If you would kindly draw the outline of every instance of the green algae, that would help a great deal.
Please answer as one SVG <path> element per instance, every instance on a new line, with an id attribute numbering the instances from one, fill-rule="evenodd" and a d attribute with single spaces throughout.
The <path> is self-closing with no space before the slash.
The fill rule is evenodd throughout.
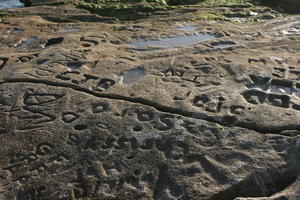
<path id="1" fill-rule="evenodd" d="M 79 8 L 82 8 L 90 11 L 90 12 L 98 14 L 102 16 L 114 17 L 120 20 L 132 20 L 140 18 L 145 17 L 151 13 L 157 11 L 167 10 L 171 9 L 166 3 L 166 2 L 162 0 L 154 1 L 148 1 L 134 0 L 130 1 L 124 0 L 110 0 L 112 1 L 106 0 L 77 0 L 72 2 L 72 4 Z"/>
<path id="2" fill-rule="evenodd" d="M 0 13 L 0 17 L 1 19 L 5 18 L 16 17 L 23 17 L 29 14 L 27 12 L 17 11 L 13 11 L 1 10 Z"/>
<path id="3" fill-rule="evenodd" d="M 163 11 L 179 9 L 189 5 L 203 7 L 211 8 L 218 7 L 226 7 L 247 8 L 252 6 L 258 4 L 259 1 L 251 0 L 74 0 L 69 2 L 79 8 L 85 9 L 102 16 L 114 17 L 121 21 L 126 20 L 131 20 L 143 18 L 148 16 L 158 11 Z M 212 13 L 207 16 L 197 16 L 196 18 L 205 20 L 210 19 L 220 20 L 224 20 L 225 18 L 219 14 L 214 14 Z"/>
<path id="4" fill-rule="evenodd" d="M 217 21 L 254 22 L 270 19 L 283 16 L 282 15 L 269 8 L 262 6 L 261 0 L 64 0 L 66 1 L 50 4 L 53 5 L 73 5 L 78 8 L 84 9 L 96 14 L 100 17 L 108 17 L 102 19 L 110 19 L 124 22 L 149 18 L 150 16 L 155 17 L 155 15 L 159 16 L 166 11 L 161 20 L 169 20 L 167 19 L 177 20 L 182 17 L 187 21 L 196 21 L 200 20 L 213 21 Z M 17 17 L 21 17 L 28 14 L 19 12 L 0 11 L 0 18 Z M 42 17 L 51 20 L 57 20 L 59 18 L 54 14 L 49 14 L 49 13 Z M 61 19 L 67 22 L 71 20 L 76 21 L 81 19 L 68 19 L 72 16 L 66 16 L 67 19 Z M 178 15 L 175 13 L 183 13 Z"/>

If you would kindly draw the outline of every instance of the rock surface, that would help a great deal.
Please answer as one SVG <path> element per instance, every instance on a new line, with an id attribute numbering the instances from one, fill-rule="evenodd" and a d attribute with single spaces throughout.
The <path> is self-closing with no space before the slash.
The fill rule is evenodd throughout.
<path id="1" fill-rule="evenodd" d="M 71 6 L 42 6 L 20 9 L 32 14 L 0 20 L 0 121 L 0 199 L 9 200 L 13 199 L 22 200 L 40 199 L 121 200 L 137 199 L 146 200 L 296 200 L 300 198 L 300 66 L 299 50 L 300 28 L 299 16 L 292 16 L 256 23 L 239 23 L 220 21 L 195 21 L 187 24 L 186 17 L 199 11 L 196 6 L 184 9 L 180 12 L 170 11 L 159 12 L 145 19 L 116 24 L 113 19 L 91 14 Z"/>

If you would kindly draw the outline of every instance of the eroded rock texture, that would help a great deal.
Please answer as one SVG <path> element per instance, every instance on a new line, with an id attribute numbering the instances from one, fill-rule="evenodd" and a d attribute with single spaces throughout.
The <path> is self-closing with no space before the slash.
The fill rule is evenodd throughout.
<path id="1" fill-rule="evenodd" d="M 181 14 L 166 11 L 151 18 L 120 24 L 101 22 L 51 22 L 40 16 L 2 19 L 0 26 L 0 185 L 0 198 L 6 200 L 96 199 L 191 200 L 273 200 L 286 199 L 295 200 L 300 198 L 300 61 L 299 52 L 300 24 L 298 15 L 256 23 L 244 23 L 196 21 L 187 25 Z M 74 21 L 76 15 L 85 19 L 90 14 L 72 7 L 36 7 L 25 10 L 38 9 L 40 13 L 54 12 L 71 14 L 64 17 Z M 167 19 L 179 15 L 176 21 Z M 160 14 L 165 16 L 164 20 L 158 20 Z"/>

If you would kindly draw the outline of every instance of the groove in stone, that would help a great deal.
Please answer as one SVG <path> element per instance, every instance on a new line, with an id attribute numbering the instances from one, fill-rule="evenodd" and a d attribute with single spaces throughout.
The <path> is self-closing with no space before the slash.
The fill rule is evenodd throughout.
<path id="1" fill-rule="evenodd" d="M 290 130 L 300 129 L 300 125 L 299 124 L 292 127 L 291 126 L 277 127 L 267 128 L 259 126 L 256 126 L 252 124 L 248 124 L 243 122 L 237 122 L 234 124 L 228 124 L 225 119 L 224 121 L 222 116 L 210 116 L 204 113 L 187 111 L 172 107 L 160 104 L 161 103 L 154 102 L 150 100 L 139 97 L 129 97 L 117 94 L 112 94 L 96 92 L 90 90 L 85 88 L 80 87 L 80 86 L 68 83 L 61 83 L 48 80 L 42 80 L 26 78 L 11 78 L 13 79 L 8 79 L 0 81 L 0 85 L 8 83 L 28 83 L 43 84 L 56 87 L 60 87 L 72 89 L 76 91 L 86 93 L 92 95 L 96 97 L 109 99 L 116 100 L 126 101 L 131 103 L 135 103 L 154 108 L 159 111 L 168 113 L 173 114 L 179 115 L 190 118 L 199 119 L 209 122 L 218 124 L 224 126 L 228 126 L 228 125 L 247 129 L 258 132 L 262 134 L 280 134 L 280 132 Z"/>

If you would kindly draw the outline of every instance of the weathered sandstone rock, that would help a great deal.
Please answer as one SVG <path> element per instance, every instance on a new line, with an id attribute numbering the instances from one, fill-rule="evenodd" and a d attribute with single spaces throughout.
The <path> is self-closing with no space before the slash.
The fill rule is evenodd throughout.
<path id="1" fill-rule="evenodd" d="M 296 15 L 257 23 L 239 23 L 224 21 L 195 21 L 188 23 L 186 19 L 206 10 L 196 6 L 177 10 L 162 11 L 145 18 L 124 23 L 69 6 L 40 6 L 19 9 L 31 14 L 2 19 L 0 25 L 0 199 L 7 200 L 67 200 L 242 200 L 296 200 L 300 199 L 299 187 L 300 167 L 300 44 L 300 17 Z M 231 8 L 233 13 L 237 8 Z"/>

